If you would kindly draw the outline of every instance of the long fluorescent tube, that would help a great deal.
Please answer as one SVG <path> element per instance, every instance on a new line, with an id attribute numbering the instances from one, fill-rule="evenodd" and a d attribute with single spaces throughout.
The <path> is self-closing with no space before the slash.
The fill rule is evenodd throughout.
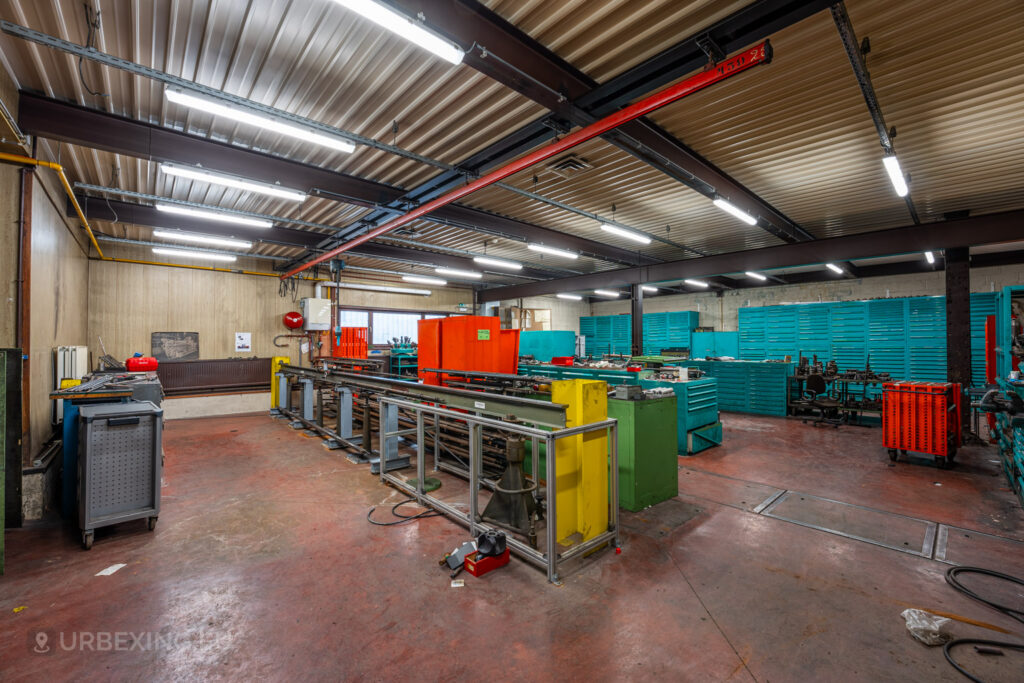
<path id="1" fill-rule="evenodd" d="M 193 233 L 172 231 L 154 230 L 153 236 L 159 238 L 203 244 L 240 248 L 243 249 L 248 249 L 252 247 L 252 242 L 227 238 L 206 236 Z"/>
<path id="2" fill-rule="evenodd" d="M 689 279 L 685 279 L 684 282 L 692 286 L 701 287 L 705 288 L 709 287 L 709 283 L 701 280 Z"/>
<path id="3" fill-rule="evenodd" d="M 556 294 L 557 298 L 568 300 L 578 301 L 582 300 L 583 296 L 573 294 L 565 293 Z"/>
<path id="4" fill-rule="evenodd" d="M 403 275 L 402 279 L 407 282 L 411 282 L 423 284 L 430 284 L 440 286 L 444 286 L 448 282 L 442 279 L 423 276 L 409 275 Z"/>
<path id="5" fill-rule="evenodd" d="M 643 291 L 648 292 L 656 293 L 660 290 L 657 287 L 645 285 L 642 285 L 641 288 Z"/>
<path id="6" fill-rule="evenodd" d="M 454 277 L 459 277 L 477 279 L 482 278 L 482 273 L 473 271 L 469 271 L 457 269 L 446 268 L 440 267 L 442 268 L 435 268 L 435 272 L 441 275 L 446 275 Z"/>
<path id="7" fill-rule="evenodd" d="M 312 129 L 289 123 L 271 116 L 258 114 L 241 106 L 221 102 L 213 98 L 198 95 L 177 89 L 167 88 L 164 93 L 167 100 L 194 109 L 273 132 L 330 148 L 341 152 L 352 153 L 356 146 L 349 140 L 316 132 Z"/>
<path id="8" fill-rule="evenodd" d="M 924 255 L 926 259 L 929 264 L 934 264 L 935 262 L 935 258 L 933 252 L 929 251 L 925 251 Z"/>
<path id="9" fill-rule="evenodd" d="M 303 201 L 307 195 L 300 191 L 273 185 L 208 171 L 202 169 L 166 163 L 162 163 L 159 168 L 167 174 L 234 188 L 246 191 L 264 194 L 292 201 Z"/>
<path id="10" fill-rule="evenodd" d="M 883 163 L 898 196 L 905 197 L 909 191 L 906 181 L 898 160 L 895 155 L 888 155 L 883 157 Z"/>
<path id="11" fill-rule="evenodd" d="M 473 258 L 474 262 L 484 265 L 489 265 L 494 267 L 512 270 L 522 270 L 523 266 L 522 264 L 488 257 L 478 256 Z"/>
<path id="12" fill-rule="evenodd" d="M 640 243 L 647 244 L 651 244 L 651 239 L 645 235 L 610 224 L 605 223 L 600 226 L 602 230 Z"/>
<path id="13" fill-rule="evenodd" d="M 151 250 L 155 254 L 210 260 L 229 262 L 237 261 L 235 256 L 205 252 L 178 249 L 154 248 Z"/>
<path id="14" fill-rule="evenodd" d="M 826 265 L 829 269 L 838 274 L 843 274 L 844 272 L 842 268 L 838 266 L 833 263 L 827 263 Z"/>
<path id="15" fill-rule="evenodd" d="M 242 225 L 260 228 L 271 228 L 273 225 L 272 221 L 254 218 L 215 211 L 204 210 L 168 204 L 156 204 L 155 208 L 159 211 L 173 214 L 182 215 L 208 220 Z"/>
<path id="16" fill-rule="evenodd" d="M 619 292 L 615 291 L 600 289 L 595 289 L 594 293 L 600 296 L 608 297 L 613 298 L 617 298 L 621 295 Z"/>
<path id="17" fill-rule="evenodd" d="M 407 17 L 371 0 L 334 0 L 339 4 L 359 14 L 365 18 L 423 48 L 453 64 L 460 64 L 464 55 L 463 50 L 422 27 Z"/>
<path id="18" fill-rule="evenodd" d="M 767 277 L 764 275 L 756 272 L 750 271 L 746 271 L 745 274 L 750 278 L 762 281 L 766 281 Z"/>
<path id="19" fill-rule="evenodd" d="M 568 251 L 534 243 L 530 243 L 526 246 L 531 250 L 567 258 L 574 259 L 578 259 L 578 254 Z"/>
<path id="20" fill-rule="evenodd" d="M 750 225 L 756 225 L 757 219 L 753 216 L 725 200 L 720 198 L 717 198 L 713 200 L 714 205 Z"/>
<path id="21" fill-rule="evenodd" d="M 374 285 L 355 283 L 340 283 L 332 286 L 336 286 L 341 288 L 359 290 L 390 293 L 409 294 L 427 296 L 432 294 L 431 290 L 378 285 Z"/>

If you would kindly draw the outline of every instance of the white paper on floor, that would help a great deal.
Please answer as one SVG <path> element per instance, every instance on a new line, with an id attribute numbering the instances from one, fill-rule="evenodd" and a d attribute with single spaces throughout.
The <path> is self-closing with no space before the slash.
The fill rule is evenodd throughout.
<path id="1" fill-rule="evenodd" d="M 107 576 L 111 575 L 127 565 L 124 562 L 119 564 L 115 564 L 108 567 L 97 573 L 95 576 Z"/>

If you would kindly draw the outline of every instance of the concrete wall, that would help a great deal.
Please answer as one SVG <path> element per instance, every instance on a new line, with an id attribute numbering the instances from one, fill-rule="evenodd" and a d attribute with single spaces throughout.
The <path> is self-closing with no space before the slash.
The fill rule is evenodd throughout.
<path id="1" fill-rule="evenodd" d="M 712 293 L 652 296 L 644 300 L 644 312 L 695 310 L 700 311 L 700 324 L 724 331 L 737 331 L 738 308 L 766 306 L 787 303 L 843 301 L 878 298 L 943 295 L 945 290 L 944 271 L 929 273 L 783 286 L 768 286 L 723 292 L 722 296 Z M 995 291 L 1004 286 L 1024 283 L 1024 265 L 971 269 L 971 292 Z M 591 307 L 593 315 L 625 314 L 631 311 L 627 300 L 594 303 Z"/>
<path id="2" fill-rule="evenodd" d="M 579 318 L 590 314 L 590 307 L 587 303 L 560 299 L 554 296 L 542 296 L 520 299 L 500 301 L 500 307 L 508 307 L 512 306 L 531 309 L 551 309 L 551 330 L 569 330 L 579 333 Z"/>

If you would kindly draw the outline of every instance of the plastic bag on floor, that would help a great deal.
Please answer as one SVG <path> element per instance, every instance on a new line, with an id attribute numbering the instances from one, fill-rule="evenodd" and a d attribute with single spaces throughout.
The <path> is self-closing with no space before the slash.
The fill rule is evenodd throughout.
<path id="1" fill-rule="evenodd" d="M 907 628 L 915 639 L 929 646 L 943 645 L 954 637 L 948 630 L 952 620 L 917 609 L 906 609 L 901 614 L 905 619 Z"/>

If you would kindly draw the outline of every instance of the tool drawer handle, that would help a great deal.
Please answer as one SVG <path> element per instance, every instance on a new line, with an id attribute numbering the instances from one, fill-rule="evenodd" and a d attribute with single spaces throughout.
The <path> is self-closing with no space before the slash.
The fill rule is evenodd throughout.
<path id="1" fill-rule="evenodd" d="M 109 418 L 107 421 L 108 426 L 114 426 L 135 425 L 140 423 L 140 418 L 137 416 L 131 417 Z"/>

